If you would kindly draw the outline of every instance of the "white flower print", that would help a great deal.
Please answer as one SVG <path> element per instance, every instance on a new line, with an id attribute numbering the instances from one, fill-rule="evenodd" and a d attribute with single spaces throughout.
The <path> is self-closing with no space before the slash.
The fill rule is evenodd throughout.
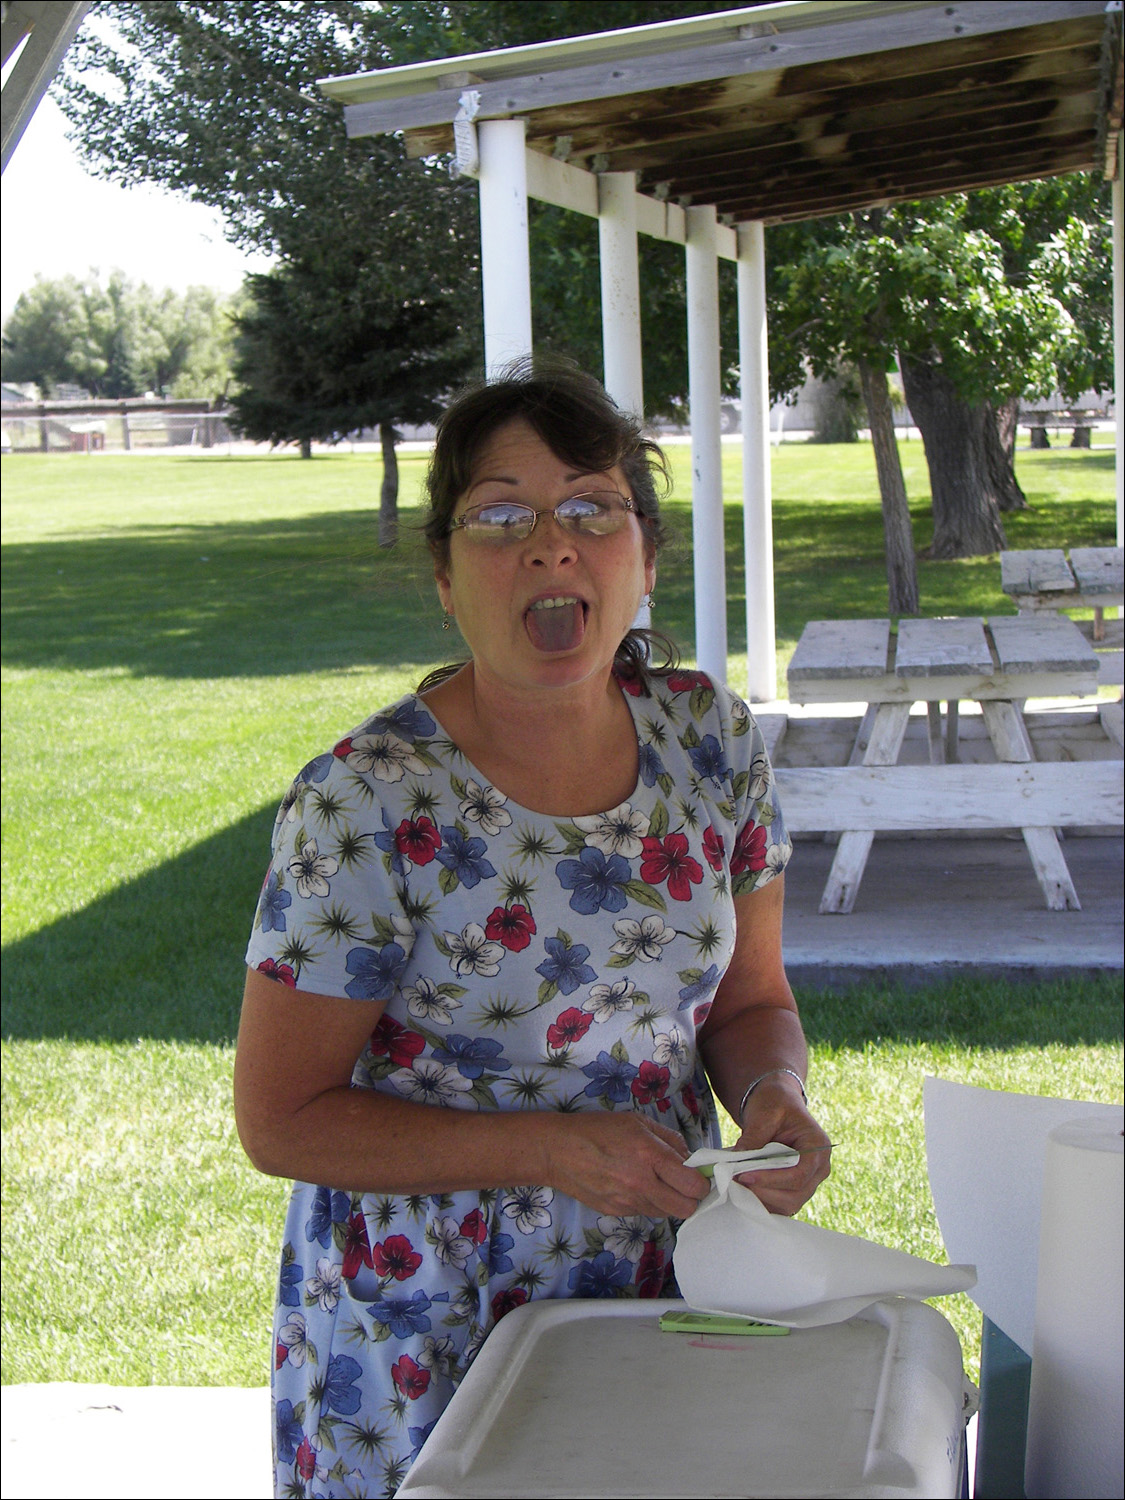
<path id="1" fill-rule="evenodd" d="M 596 1023 L 603 1023 L 620 1012 L 632 1010 L 634 1002 L 633 997 L 636 987 L 631 980 L 622 979 L 612 985 L 598 984 L 592 987 L 588 997 L 583 1003 L 582 1009 L 593 1014 Z"/>
<path id="2" fill-rule="evenodd" d="M 471 779 L 465 783 L 466 796 L 459 804 L 459 810 L 463 817 L 479 825 L 482 833 L 491 837 L 512 823 L 512 818 L 505 805 L 507 798 L 488 785 L 483 786 Z"/>
<path id="3" fill-rule="evenodd" d="M 611 951 L 618 955 L 635 957 L 642 962 L 651 962 L 662 958 L 662 949 L 675 939 L 676 931 L 657 914 L 644 916 L 640 921 L 622 918 L 614 923 L 614 930 L 619 934 L 618 941 L 611 945 Z"/>
<path id="4" fill-rule="evenodd" d="M 435 1376 L 450 1376 L 456 1363 L 456 1345 L 451 1337 L 436 1338 L 432 1335 L 426 1335 L 422 1348 L 417 1357 L 418 1363 L 432 1371 Z"/>
<path id="5" fill-rule="evenodd" d="M 450 949 L 450 966 L 459 976 L 476 975 L 488 977 L 497 975 L 505 950 L 500 943 L 489 941 L 483 929 L 478 923 L 469 922 L 459 935 L 447 932 L 443 935 Z"/>
<path id="6" fill-rule="evenodd" d="M 432 1058 L 418 1058 L 412 1068 L 401 1068 L 390 1074 L 390 1082 L 401 1095 L 416 1102 L 432 1104 L 452 1104 L 471 1089 L 471 1081 L 465 1078 L 456 1070 Z"/>
<path id="7" fill-rule="evenodd" d="M 678 1026 L 672 1025 L 668 1031 L 656 1033 L 654 1037 L 653 1061 L 668 1068 L 672 1077 L 678 1077 L 690 1064 L 691 1055 L 686 1036 Z"/>
<path id="8" fill-rule="evenodd" d="M 450 1305 L 450 1311 L 452 1316 L 461 1321 L 467 1321 L 472 1320 L 479 1308 L 478 1295 L 475 1286 L 470 1283 L 463 1283 L 453 1295 Z"/>
<path id="9" fill-rule="evenodd" d="M 765 859 L 765 869 L 773 875 L 780 874 L 784 869 L 791 850 L 788 843 L 773 843 L 767 849 Z"/>
<path id="10" fill-rule="evenodd" d="M 290 1364 L 299 1367 L 304 1364 L 307 1354 L 307 1329 L 305 1316 L 298 1312 L 292 1312 L 278 1334 L 278 1343 L 286 1347 Z"/>
<path id="11" fill-rule="evenodd" d="M 749 781 L 747 789 L 748 797 L 755 800 L 760 800 L 766 797 L 769 790 L 771 775 L 771 770 L 768 758 L 764 753 L 760 752 L 753 757 L 749 770 Z"/>
<path id="12" fill-rule="evenodd" d="M 551 1187 L 529 1185 L 516 1188 L 506 1193 L 502 1201 L 502 1213 L 513 1222 L 520 1233 L 527 1235 L 552 1223 L 552 1216 L 548 1208 L 554 1197 L 554 1191 Z"/>
<path id="13" fill-rule="evenodd" d="M 414 753 L 411 745 L 390 732 L 375 735 L 363 734 L 354 736 L 351 741 L 351 748 L 346 757 L 347 764 L 362 774 L 371 774 L 380 781 L 394 783 L 400 781 L 407 771 L 419 774 L 429 774 L 426 763 Z"/>
<path id="14" fill-rule="evenodd" d="M 634 809 L 626 802 L 609 811 L 598 815 L 575 817 L 572 822 L 586 835 L 585 844 L 598 848 L 606 855 L 619 854 L 628 859 L 638 857 L 643 851 L 643 839 L 648 829 L 649 819 L 643 812 Z"/>
<path id="15" fill-rule="evenodd" d="M 402 992 L 411 1016 L 417 1019 L 444 1026 L 452 1024 L 454 1010 L 461 1007 L 462 1002 L 456 998 L 440 993 L 435 982 L 422 975 L 415 985 L 404 987 Z"/>
<path id="16" fill-rule="evenodd" d="M 332 856 L 320 854 L 317 839 L 311 838 L 305 841 L 300 850 L 288 862 L 289 873 L 294 878 L 298 895 L 305 899 L 328 896 L 330 892 L 328 877 L 335 874 L 339 867 L 338 861 Z"/>
<path id="17" fill-rule="evenodd" d="M 457 1220 L 450 1216 L 436 1218 L 429 1227 L 427 1237 L 433 1243 L 436 1257 L 441 1264 L 454 1267 L 459 1270 L 464 1268 L 474 1250 L 473 1242 L 461 1234 Z"/>
<path id="18" fill-rule="evenodd" d="M 326 1258 L 321 1258 L 316 1261 L 315 1274 L 306 1281 L 306 1295 L 318 1304 L 323 1311 L 328 1312 L 334 1311 L 340 1300 L 341 1265 Z"/>
<path id="19" fill-rule="evenodd" d="M 605 1247 L 618 1259 L 626 1259 L 635 1264 L 639 1262 L 648 1242 L 652 1227 L 651 1221 L 638 1216 L 623 1217 L 601 1216 L 597 1221 L 598 1228 L 604 1236 Z"/>

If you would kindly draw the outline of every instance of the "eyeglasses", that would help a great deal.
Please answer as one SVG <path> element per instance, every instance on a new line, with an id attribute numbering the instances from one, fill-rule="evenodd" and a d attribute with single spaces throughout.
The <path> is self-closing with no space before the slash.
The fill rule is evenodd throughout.
<path id="1" fill-rule="evenodd" d="M 500 500 L 476 506 L 450 521 L 449 530 L 462 530 L 467 538 L 494 544 L 527 539 L 543 515 L 552 515 L 563 530 L 571 534 L 605 536 L 619 531 L 626 523 L 630 513 L 638 513 L 636 503 L 615 491 L 597 491 L 567 497 L 551 510 L 539 510 L 519 502 Z"/>

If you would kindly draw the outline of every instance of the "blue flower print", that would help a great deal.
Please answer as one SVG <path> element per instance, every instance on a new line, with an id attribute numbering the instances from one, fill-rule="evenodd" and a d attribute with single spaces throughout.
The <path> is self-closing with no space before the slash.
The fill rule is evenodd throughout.
<path id="1" fill-rule="evenodd" d="M 711 964 L 700 976 L 698 980 L 679 991 L 680 1004 L 676 1009 L 683 1010 L 702 997 L 711 993 L 717 986 L 719 978 L 719 972 L 716 964 Z"/>
<path id="2" fill-rule="evenodd" d="M 286 920 L 285 911 L 292 905 L 292 894 L 281 886 L 281 875 L 274 870 L 269 876 L 260 901 L 262 932 L 275 931 L 286 932 Z"/>
<path id="3" fill-rule="evenodd" d="M 279 1302 L 285 1306 L 298 1307 L 300 1303 L 300 1288 L 304 1279 L 302 1267 L 294 1262 L 290 1262 L 281 1266 L 280 1277 Z"/>
<path id="4" fill-rule="evenodd" d="M 318 1186 L 314 1198 L 313 1208 L 305 1228 L 306 1237 L 309 1242 L 317 1241 L 323 1248 L 328 1248 L 333 1222 L 346 1223 L 350 1214 L 350 1195 L 342 1191 L 333 1191 L 323 1186 Z"/>
<path id="5" fill-rule="evenodd" d="M 584 915 L 594 915 L 599 909 L 614 912 L 619 911 L 626 905 L 627 897 L 623 888 L 631 878 L 629 864 L 623 856 L 614 853 L 607 858 L 602 851 L 592 846 L 586 846 L 577 859 L 563 859 L 556 865 L 556 872 L 561 885 L 572 892 L 569 902 L 570 908 Z"/>
<path id="6" fill-rule="evenodd" d="M 406 1339 L 416 1333 L 425 1333 L 431 1330 L 431 1321 L 428 1314 L 432 1299 L 419 1289 L 411 1298 L 384 1298 L 366 1309 L 376 1321 L 390 1328 L 391 1333 L 395 1338 Z"/>
<path id="7" fill-rule="evenodd" d="M 511 1258 L 507 1253 L 514 1245 L 514 1237 L 503 1233 L 497 1233 L 491 1239 L 488 1247 L 490 1275 L 494 1277 L 511 1270 L 513 1265 Z"/>
<path id="8" fill-rule="evenodd" d="M 396 831 L 385 807 L 380 810 L 385 831 L 374 835 L 375 846 L 383 852 L 390 855 L 390 869 L 395 875 L 402 876 L 406 875 L 406 859 L 398 848 L 396 841 Z"/>
<path id="9" fill-rule="evenodd" d="M 397 942 L 391 942 L 384 945 L 377 953 L 371 948 L 359 947 L 349 950 L 345 964 L 347 971 L 356 977 L 345 986 L 346 993 L 353 999 L 387 1000 L 391 998 L 406 961 L 405 951 Z"/>
<path id="10" fill-rule="evenodd" d="M 732 774 L 719 740 L 714 734 L 707 734 L 698 746 L 686 747 L 693 766 L 699 776 L 720 784 Z"/>
<path id="11" fill-rule="evenodd" d="M 511 1062 L 501 1056 L 502 1044 L 493 1039 L 454 1034 L 446 1038 L 444 1044 L 433 1052 L 434 1058 L 441 1062 L 454 1064 L 463 1077 L 474 1080 L 481 1077 L 486 1068 L 493 1072 L 507 1071 L 511 1066 Z"/>
<path id="12" fill-rule="evenodd" d="M 443 846 L 436 853 L 436 858 L 469 889 L 475 887 L 481 879 L 495 876 L 496 870 L 484 855 L 487 847 L 484 839 L 477 837 L 467 837 L 455 827 L 451 825 L 441 827 Z"/>
<path id="13" fill-rule="evenodd" d="M 584 1095 L 594 1098 L 603 1098 L 611 1103 L 622 1103 L 629 1099 L 631 1081 L 638 1073 L 638 1068 L 625 1060 L 613 1057 L 603 1049 L 598 1055 L 597 1060 L 582 1067 L 582 1071 L 591 1081 L 583 1091 Z"/>
<path id="14" fill-rule="evenodd" d="M 634 1269 L 631 1262 L 626 1259 L 616 1259 L 610 1250 L 603 1250 L 596 1255 L 592 1261 L 585 1261 L 569 1270 L 568 1287 L 580 1298 L 607 1298 L 615 1296 L 622 1289 L 630 1285 Z"/>
<path id="15" fill-rule="evenodd" d="M 412 1426 L 408 1428 L 408 1435 L 412 1445 L 411 1462 L 417 1459 L 423 1445 L 436 1425 L 438 1418 L 434 1418 L 434 1420 L 424 1426 Z"/>
<path id="16" fill-rule="evenodd" d="M 293 1403 L 287 1399 L 277 1401 L 275 1413 L 276 1445 L 277 1458 L 281 1462 L 288 1463 L 294 1460 L 297 1450 L 304 1438 L 302 1427 L 295 1417 Z"/>
<path id="17" fill-rule="evenodd" d="M 639 767 L 641 779 L 644 785 L 650 788 L 655 785 L 658 779 L 668 774 L 665 767 L 653 745 L 647 743 L 639 745 Z"/>
<path id="18" fill-rule="evenodd" d="M 323 1404 L 326 1409 L 335 1411 L 343 1415 L 352 1415 L 360 1408 L 361 1394 L 355 1383 L 362 1374 L 362 1368 L 358 1361 L 348 1355 L 332 1355 L 329 1360 Z"/>
<path id="19" fill-rule="evenodd" d="M 295 782 L 306 785 L 318 784 L 326 778 L 334 760 L 334 756 L 330 751 L 316 757 L 302 768 L 297 777 Z"/>
<path id="20" fill-rule="evenodd" d="M 380 733 L 391 732 L 406 740 L 432 737 L 436 732 L 436 724 L 432 717 L 413 700 L 408 699 L 388 711 L 377 714 L 364 725 L 364 733 Z"/>
<path id="21" fill-rule="evenodd" d="M 589 948 L 581 944 L 567 945 L 563 939 L 548 937 L 543 942 L 549 957 L 534 970 L 550 983 L 554 984 L 563 995 L 570 995 L 582 985 L 594 982 L 597 977 L 595 970 L 585 962 L 590 952 Z"/>

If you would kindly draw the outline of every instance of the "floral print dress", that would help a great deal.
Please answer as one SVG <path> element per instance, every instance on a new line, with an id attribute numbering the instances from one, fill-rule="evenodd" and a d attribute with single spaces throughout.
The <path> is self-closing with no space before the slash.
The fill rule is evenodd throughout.
<path id="1" fill-rule="evenodd" d="M 734 949 L 733 896 L 763 885 L 783 869 L 790 853 L 760 732 L 744 703 L 700 672 L 654 677 L 650 694 L 623 682 L 639 739 L 640 776 L 630 800 L 602 814 L 568 819 L 540 815 L 515 805 L 468 764 L 415 695 L 375 715 L 302 770 L 282 803 L 246 962 L 284 984 L 312 992 L 386 1002 L 354 1071 L 352 1084 L 432 1107 L 466 1110 L 637 1110 L 681 1132 L 689 1148 L 719 1144 L 714 1108 L 694 1040 Z M 274 1335 L 274 1480 L 278 1495 L 392 1495 L 496 1319 L 531 1298 L 669 1296 L 674 1227 L 668 1220 L 601 1215 L 545 1185 L 400 1197 L 297 1182 L 287 1216 Z"/>

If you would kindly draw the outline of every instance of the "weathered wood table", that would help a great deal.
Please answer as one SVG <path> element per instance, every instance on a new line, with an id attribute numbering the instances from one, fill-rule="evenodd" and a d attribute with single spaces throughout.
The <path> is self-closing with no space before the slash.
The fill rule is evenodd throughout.
<path id="1" fill-rule="evenodd" d="M 848 767 L 787 768 L 777 774 L 784 812 L 791 831 L 839 831 L 841 836 L 819 908 L 822 913 L 848 913 L 854 906 L 875 832 L 892 830 L 1020 828 L 1048 908 L 1058 910 L 1080 906 L 1055 830 L 1122 822 L 1122 762 L 1037 763 L 1021 710 L 1026 698 L 1093 695 L 1097 685 L 1097 657 L 1074 623 L 1059 614 L 978 619 L 903 619 L 893 636 L 889 620 L 813 621 L 806 626 L 788 669 L 788 697 L 795 703 L 863 702 L 869 705 Z M 958 765 L 958 703 L 963 699 L 979 701 L 998 764 Z M 930 757 L 929 766 L 897 766 L 913 702 L 927 703 Z M 941 704 L 947 705 L 943 735 Z"/>
<path id="2" fill-rule="evenodd" d="M 1125 602 L 1125 572 L 1122 548 L 1071 548 L 1069 562 L 1061 549 L 1006 551 L 1000 553 L 1002 588 L 1016 604 L 1021 614 L 1087 608 L 1094 610 L 1093 640 L 1100 642 L 1105 639 L 1104 608 L 1122 607 Z"/>

